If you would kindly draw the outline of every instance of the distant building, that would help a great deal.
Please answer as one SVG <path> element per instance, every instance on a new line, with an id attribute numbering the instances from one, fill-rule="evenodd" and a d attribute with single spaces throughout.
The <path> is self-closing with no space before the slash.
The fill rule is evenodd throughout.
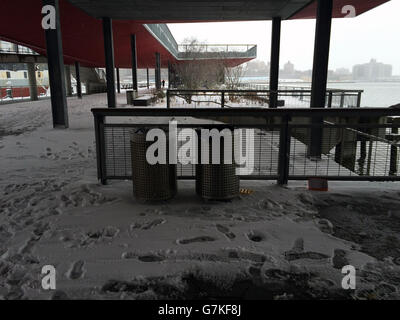
<path id="1" fill-rule="evenodd" d="M 335 75 L 342 76 L 346 76 L 351 75 L 351 71 L 349 69 L 345 68 L 339 68 L 337 69 L 336 69 L 335 73 L 337 74 Z"/>
<path id="2" fill-rule="evenodd" d="M 357 80 L 376 81 L 388 79 L 392 77 L 392 67 L 393 66 L 377 62 L 374 58 L 369 63 L 357 65 L 353 66 L 353 80 Z"/>
<path id="3" fill-rule="evenodd" d="M 7 70 L 0 70 L 0 87 L 23 87 L 29 85 L 28 74 L 27 70 L 20 70 L 16 71 L 5 69 Z M 38 86 L 48 86 L 49 81 L 48 74 L 48 70 L 43 71 L 36 71 L 36 76 Z"/>
<path id="4" fill-rule="evenodd" d="M 295 73 L 295 69 L 294 64 L 293 64 L 289 61 L 284 65 L 283 72 L 284 74 L 289 75 L 293 75 Z"/>
<path id="5" fill-rule="evenodd" d="M 258 60 L 253 60 L 248 63 L 246 68 L 245 75 L 245 76 L 250 77 L 267 77 L 269 74 L 270 67 L 270 63 L 268 61 L 267 65 L 264 61 Z"/>

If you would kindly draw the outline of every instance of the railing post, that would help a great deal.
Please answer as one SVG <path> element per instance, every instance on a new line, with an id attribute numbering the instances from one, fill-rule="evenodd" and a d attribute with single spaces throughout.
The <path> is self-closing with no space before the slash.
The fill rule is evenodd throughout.
<path id="1" fill-rule="evenodd" d="M 345 94 L 346 93 L 342 92 L 341 93 L 340 108 L 343 108 L 344 106 Z"/>
<path id="2" fill-rule="evenodd" d="M 332 108 L 332 106 L 333 92 L 331 91 L 329 91 L 328 102 L 328 108 Z"/>
<path id="3" fill-rule="evenodd" d="M 358 92 L 357 99 L 357 108 L 360 108 L 361 106 L 361 100 L 362 92 Z"/>
<path id="4" fill-rule="evenodd" d="M 390 163 L 390 170 L 389 175 L 393 176 L 397 175 L 398 169 L 397 161 L 398 155 L 398 146 L 393 145 L 391 146 Z M 393 141 L 398 141 L 394 139 L 395 135 L 398 135 L 399 132 L 398 127 L 392 127 L 392 132 L 393 138 L 390 140 Z M 393 125 L 395 121 L 392 120 L 392 123 Z"/>
<path id="5" fill-rule="evenodd" d="M 95 129 L 96 154 L 97 162 L 97 166 L 98 178 L 100 182 L 104 185 L 108 184 L 107 183 L 106 176 L 105 152 L 105 148 L 104 125 L 104 116 L 94 115 Z"/>
<path id="6" fill-rule="evenodd" d="M 77 90 L 77 97 L 80 99 L 82 99 L 82 87 L 80 73 L 80 65 L 78 61 L 76 61 L 75 64 L 75 74 Z M 86 94 L 87 93 L 88 94 L 91 92 L 87 92 L 91 90 L 87 90 Z"/>
<path id="7" fill-rule="evenodd" d="M 366 175 L 369 176 L 370 176 L 371 172 L 372 157 L 373 145 L 373 139 L 372 136 L 369 142 L 368 156 L 367 165 L 367 171 Z"/>
<path id="8" fill-rule="evenodd" d="M 170 90 L 167 90 L 167 98 L 166 96 L 167 102 L 167 109 L 170 109 Z"/>
<path id="9" fill-rule="evenodd" d="M 287 185 L 289 180 L 289 170 L 290 148 L 290 144 L 291 140 L 289 124 L 290 116 L 284 116 L 282 119 L 282 125 L 280 131 L 279 153 L 278 172 L 278 181 L 277 181 L 279 185 Z"/>
<path id="10" fill-rule="evenodd" d="M 225 91 L 221 91 L 221 108 L 224 108 L 225 106 Z"/>
<path id="11" fill-rule="evenodd" d="M 270 108 L 277 108 L 277 101 L 278 97 L 277 96 L 279 85 L 279 65 L 280 49 L 281 27 L 281 17 L 274 17 L 272 23 L 271 49 L 271 54 L 269 90 L 270 90 L 269 105 Z"/>

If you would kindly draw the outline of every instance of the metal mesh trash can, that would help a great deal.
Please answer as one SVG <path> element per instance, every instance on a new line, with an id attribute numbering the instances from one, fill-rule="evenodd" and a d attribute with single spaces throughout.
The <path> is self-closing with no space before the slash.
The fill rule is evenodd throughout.
<path id="1" fill-rule="evenodd" d="M 236 174 L 237 166 L 234 161 L 234 152 L 235 148 L 234 139 L 232 139 L 232 164 L 225 164 L 224 157 L 224 147 L 225 141 L 221 138 L 220 149 L 220 164 L 212 164 L 212 144 L 209 143 L 209 164 L 197 164 L 196 169 L 196 193 L 205 200 L 229 200 L 239 196 L 240 192 L 240 178 Z M 201 163 L 201 155 L 205 150 L 204 142 L 200 138 L 199 140 L 198 153 L 199 163 Z"/>
<path id="2" fill-rule="evenodd" d="M 147 148 L 153 144 L 153 142 L 147 142 L 146 139 L 147 129 L 139 129 L 131 133 L 131 147 L 132 169 L 133 192 L 136 199 L 143 202 L 168 200 L 174 197 L 177 193 L 177 176 L 176 165 L 164 164 L 157 164 L 153 165 L 149 164 L 146 158 Z M 168 158 L 168 145 L 167 147 L 167 160 Z"/>
<path id="3" fill-rule="evenodd" d="M 127 103 L 129 105 L 133 105 L 135 97 L 134 92 L 133 90 L 128 90 L 126 91 Z"/>

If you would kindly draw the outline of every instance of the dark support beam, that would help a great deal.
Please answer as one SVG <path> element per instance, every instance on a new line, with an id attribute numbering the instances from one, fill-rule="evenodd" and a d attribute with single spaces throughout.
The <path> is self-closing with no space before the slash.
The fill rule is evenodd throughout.
<path id="1" fill-rule="evenodd" d="M 390 161 L 390 168 L 389 175 L 393 175 L 393 176 L 397 175 L 399 167 L 398 169 L 398 146 L 394 145 L 391 146 Z M 399 127 L 393 127 L 392 130 L 392 135 L 394 136 L 398 136 L 399 132 Z M 392 122 L 394 122 L 393 119 Z"/>
<path id="2" fill-rule="evenodd" d="M 80 73 L 80 67 L 79 62 L 75 62 L 75 69 L 76 77 L 77 93 L 77 97 L 80 99 L 82 99 L 82 87 Z"/>
<path id="3" fill-rule="evenodd" d="M 66 93 L 68 97 L 71 97 L 72 95 L 72 90 L 71 73 L 71 69 L 69 65 L 67 65 L 65 66 L 65 70 L 66 88 Z"/>
<path id="4" fill-rule="evenodd" d="M 29 88 L 30 94 L 30 98 L 33 102 L 34 101 L 38 100 L 38 94 L 36 76 L 36 65 L 33 63 L 28 63 L 27 66 L 28 72 Z"/>
<path id="5" fill-rule="evenodd" d="M 168 89 L 171 89 L 172 75 L 172 66 L 170 61 L 168 61 Z"/>
<path id="6" fill-rule="evenodd" d="M 104 17 L 103 20 L 103 31 L 105 54 L 106 73 L 107 87 L 107 92 L 108 108 L 116 108 L 116 101 L 115 78 L 115 72 L 114 55 L 113 34 L 112 21 L 110 18 Z"/>
<path id="7" fill-rule="evenodd" d="M 290 117 L 286 116 L 282 118 L 282 122 L 283 126 L 280 130 L 279 142 L 279 146 L 278 177 L 278 185 L 287 185 L 289 180 L 289 173 L 290 151 L 291 138 L 289 126 Z"/>
<path id="8" fill-rule="evenodd" d="M 120 93 L 121 93 L 121 89 L 120 78 L 120 69 L 118 68 L 116 68 L 117 85 L 117 92 Z"/>
<path id="9" fill-rule="evenodd" d="M 51 96 L 53 123 L 54 128 L 68 128 L 69 125 L 65 83 L 64 65 L 61 30 L 59 6 L 59 0 L 43 0 L 43 5 L 50 5 L 56 8 L 56 29 L 49 29 L 45 30 L 46 45 L 48 62 L 49 76 Z"/>
<path id="10" fill-rule="evenodd" d="M 280 51 L 281 25 L 281 17 L 275 17 L 272 21 L 272 26 L 271 49 L 271 54 L 270 77 L 270 108 L 277 108 L 277 102 L 278 98 L 277 94 L 279 82 L 279 73 Z"/>
<path id="11" fill-rule="evenodd" d="M 317 10 L 316 31 L 315 38 L 314 57 L 312 78 L 311 99 L 311 108 L 325 108 L 327 85 L 329 55 L 331 31 L 332 16 L 333 0 L 318 0 Z M 323 129 L 318 127 L 311 130 L 311 139 L 308 153 L 311 158 L 321 158 Z M 313 118 L 313 124 L 322 124 L 323 120 L 322 118 Z"/>
<path id="12" fill-rule="evenodd" d="M 156 57 L 156 64 L 155 73 L 156 89 L 159 90 L 161 89 L 161 58 L 160 53 L 157 52 L 155 55 Z"/>
<path id="13" fill-rule="evenodd" d="M 150 87 L 150 81 L 149 72 L 149 68 L 146 69 L 147 73 L 147 89 L 151 88 Z"/>
<path id="14" fill-rule="evenodd" d="M 134 35 L 131 35 L 131 39 L 132 63 L 132 76 L 133 86 L 133 90 L 138 91 L 137 71 L 137 54 L 136 39 L 136 35 L 132 34 Z"/>

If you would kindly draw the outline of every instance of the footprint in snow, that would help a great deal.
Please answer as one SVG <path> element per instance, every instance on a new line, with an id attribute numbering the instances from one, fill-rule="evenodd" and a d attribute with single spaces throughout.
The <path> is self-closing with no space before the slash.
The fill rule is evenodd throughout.
<path id="1" fill-rule="evenodd" d="M 218 224 L 217 223 L 216 227 L 218 231 L 224 234 L 227 238 L 231 240 L 235 238 L 236 238 L 236 236 L 233 232 L 232 233 L 228 227 Z"/>
<path id="2" fill-rule="evenodd" d="M 167 222 L 166 221 L 165 219 L 157 219 L 155 220 L 154 220 L 145 224 L 142 226 L 142 230 L 149 230 L 155 227 L 163 224 Z"/>
<path id="3" fill-rule="evenodd" d="M 125 259 L 137 259 L 142 262 L 150 263 L 151 262 L 160 262 L 165 260 L 165 257 L 161 255 L 157 254 L 150 254 L 152 253 L 147 254 L 139 255 L 132 252 L 126 252 L 122 254 L 122 258 Z"/>
<path id="4" fill-rule="evenodd" d="M 255 242 L 262 242 L 266 238 L 264 234 L 258 231 L 253 230 L 246 234 L 246 236 L 250 241 Z"/>
<path id="5" fill-rule="evenodd" d="M 197 237 L 185 239 L 181 239 L 177 240 L 177 243 L 183 245 L 195 243 L 210 242 L 212 242 L 218 240 L 214 238 L 209 236 L 199 236 L 201 237 Z"/>
<path id="6" fill-rule="evenodd" d="M 303 259 L 320 260 L 329 258 L 330 257 L 326 255 L 321 253 L 315 252 L 305 252 L 304 249 L 304 240 L 303 238 L 299 238 L 297 239 L 296 239 L 293 246 L 291 250 L 285 252 L 284 254 L 287 261 L 293 261 Z"/>
<path id="7" fill-rule="evenodd" d="M 72 280 L 76 280 L 82 278 L 84 275 L 84 268 L 85 262 L 81 260 L 74 262 L 71 267 L 67 273 L 67 277 Z"/>

